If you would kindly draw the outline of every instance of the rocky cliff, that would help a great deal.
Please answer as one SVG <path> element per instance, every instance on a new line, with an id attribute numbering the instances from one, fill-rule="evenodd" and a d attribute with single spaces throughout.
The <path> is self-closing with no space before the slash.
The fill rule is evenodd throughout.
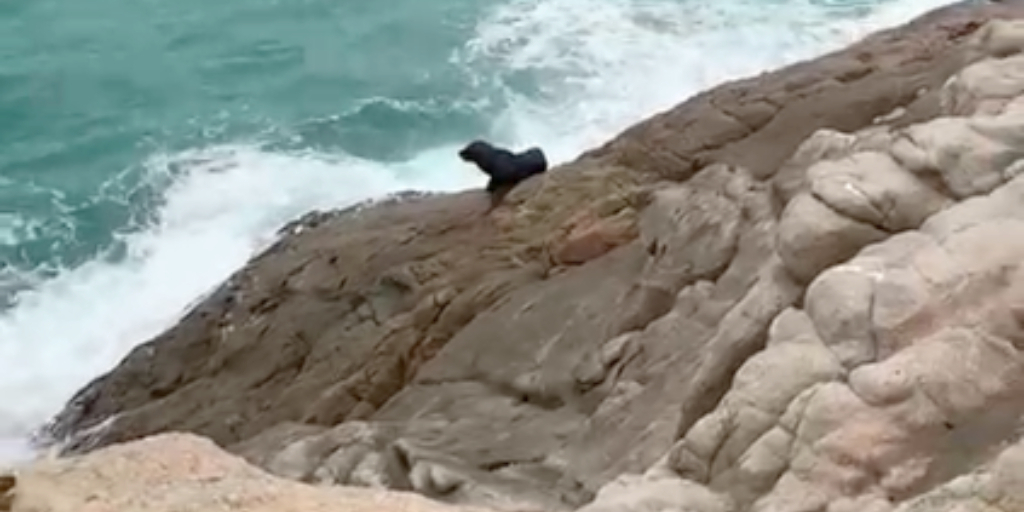
<path id="1" fill-rule="evenodd" d="M 1019 434 L 1024 403 L 1024 177 L 1024 21 L 1020 2 L 971 2 L 945 8 L 833 54 L 712 89 L 627 130 L 609 143 L 517 188 L 494 213 L 480 191 L 438 196 L 411 195 L 343 211 L 312 214 L 284 228 L 280 242 L 255 258 L 165 333 L 133 350 L 119 366 L 81 390 L 49 430 L 75 454 L 172 430 L 194 432 L 280 477 L 314 483 L 413 491 L 439 500 L 511 511 L 612 510 L 900 512 L 1024 510 L 1024 445 Z"/>

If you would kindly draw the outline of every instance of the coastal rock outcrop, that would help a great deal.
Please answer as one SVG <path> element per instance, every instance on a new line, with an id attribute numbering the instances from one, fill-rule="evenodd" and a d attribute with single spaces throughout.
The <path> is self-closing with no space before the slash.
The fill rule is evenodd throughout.
<path id="1" fill-rule="evenodd" d="M 515 189 L 491 215 L 480 192 L 413 197 L 305 218 L 192 310 L 174 328 L 133 350 L 118 367 L 81 390 L 48 430 L 74 454 L 173 430 L 198 433 L 276 475 L 303 482 L 411 491 L 439 500 L 509 511 L 644 511 L 938 511 L 982 502 L 993 508 L 1020 498 L 1012 487 L 1021 458 L 1017 430 L 1024 409 L 1021 348 L 1024 340 L 1024 154 L 1024 21 L 1019 1 L 953 5 L 829 55 L 711 90 L 628 130 L 608 144 Z"/>
<path id="2" fill-rule="evenodd" d="M 80 457 L 38 461 L 5 478 L 11 482 L 10 488 L 0 487 L 8 502 L 0 502 L 0 509 L 9 512 L 172 512 L 185 510 L 211 512 L 390 512 L 488 512 L 484 509 L 447 506 L 410 493 L 382 491 L 349 487 L 316 487 L 273 476 L 218 448 L 209 440 L 186 434 L 164 434 L 126 444 L 113 446 Z"/>
<path id="3" fill-rule="evenodd" d="M 678 479 L 718 492 L 736 511 L 850 511 L 1015 510 L 1019 505 L 1019 427 L 1024 408 L 1024 326 L 1021 305 L 1024 295 L 1024 178 L 1019 173 L 1024 159 L 1024 115 L 1011 107 L 1017 98 L 1001 99 L 1002 107 L 992 106 L 1014 74 L 1012 66 L 999 74 L 1005 58 L 986 59 L 964 69 L 966 74 L 982 72 L 999 77 L 991 91 L 976 87 L 974 109 L 952 100 L 961 93 L 959 73 L 942 92 L 944 105 L 952 109 L 933 120 L 891 130 L 886 144 L 855 149 L 861 136 L 877 137 L 871 129 L 844 139 L 846 149 L 807 166 L 803 188 L 795 192 L 780 217 L 776 249 L 790 275 L 810 283 L 800 300 L 773 318 L 764 350 L 734 359 L 742 361 L 726 392 L 707 415 L 699 408 L 702 371 L 696 372 L 682 401 L 681 439 L 667 455 L 630 484 L 614 483 L 587 510 L 603 510 L 602 496 L 613 503 L 629 495 L 635 511 L 665 498 L 645 490 L 654 482 Z M 685 493 L 675 505 L 680 510 L 721 510 L 721 504 L 690 505 L 694 493 Z M 714 374 L 726 361 L 714 350 L 701 363 Z M 1024 23 L 991 25 L 1020 38 Z M 807 140 L 807 145 L 821 145 L 822 136 Z M 816 151 L 803 147 L 796 156 Z"/>

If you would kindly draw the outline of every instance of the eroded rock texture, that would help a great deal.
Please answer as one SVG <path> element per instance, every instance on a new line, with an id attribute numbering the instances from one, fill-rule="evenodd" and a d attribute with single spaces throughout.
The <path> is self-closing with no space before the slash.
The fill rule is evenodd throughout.
<path id="1" fill-rule="evenodd" d="M 724 396 L 710 412 L 688 427 L 682 440 L 638 482 L 622 487 L 610 499 L 630 494 L 636 507 L 661 499 L 644 487 L 681 478 L 727 498 L 734 510 L 771 511 L 1017 510 L 1020 506 L 1019 432 L 1024 405 L 1022 301 L 1024 292 L 1024 177 L 1019 177 L 1024 119 L 1004 92 L 1016 73 L 1006 62 L 1020 57 L 1010 55 L 974 63 L 956 76 L 941 93 L 946 116 L 879 134 L 871 130 L 849 136 L 819 131 L 794 156 L 825 153 L 821 146 L 845 147 L 809 165 L 780 218 L 776 248 L 791 276 L 810 282 L 800 301 L 773 318 L 766 347 L 743 362 Z M 680 510 L 721 510 L 718 504 L 692 505 L 687 494 L 675 506 Z M 1020 38 L 1024 24 L 990 26 L 993 30 Z M 995 76 L 991 91 L 981 83 L 965 86 L 971 76 Z M 685 412 L 700 398 L 692 395 L 682 402 Z"/>
<path id="2" fill-rule="evenodd" d="M 81 452 L 170 430 L 199 433 L 277 475 L 306 482 L 408 490 L 441 500 L 511 511 L 534 510 L 739 512 L 1013 510 L 1019 493 L 1019 426 L 1024 403 L 1020 348 L 1024 335 L 1024 178 L 1018 177 L 1024 152 L 1024 24 L 1006 20 L 1024 14 L 1019 2 L 953 5 L 829 56 L 710 90 L 625 132 L 609 144 L 516 189 L 501 209 L 486 217 L 487 198 L 475 191 L 449 196 L 412 197 L 344 212 L 312 215 L 290 226 L 280 243 L 255 259 L 166 333 L 136 349 L 115 369 L 80 392 L 54 422 L 52 434 L 70 437 L 69 452 Z"/>

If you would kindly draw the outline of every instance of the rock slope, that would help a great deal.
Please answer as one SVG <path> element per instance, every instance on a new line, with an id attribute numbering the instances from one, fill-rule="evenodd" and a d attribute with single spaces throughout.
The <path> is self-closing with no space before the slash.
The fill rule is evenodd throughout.
<path id="1" fill-rule="evenodd" d="M 310 486 L 272 476 L 221 450 L 208 440 L 187 434 L 164 434 L 135 442 L 114 446 L 75 458 L 41 461 L 20 472 L 0 477 L 0 510 L 7 512 L 168 512 L 193 511 L 216 512 L 487 512 L 481 509 L 447 506 L 410 493 L 384 492 L 366 489 L 334 487 L 330 488 Z"/>
<path id="2" fill-rule="evenodd" d="M 1024 177 L 1024 27 L 1020 2 L 973 2 L 947 7 L 830 55 L 708 91 L 626 131 L 608 144 L 514 190 L 503 208 L 486 217 L 487 199 L 476 191 L 444 196 L 417 196 L 333 213 L 313 214 L 287 227 L 281 241 L 247 265 L 170 330 L 132 351 L 119 366 L 80 391 L 49 429 L 75 453 L 172 430 L 193 431 L 279 476 L 307 482 L 409 490 L 441 500 L 508 510 L 682 510 L 704 512 L 1018 510 L 1024 448 L 1017 432 L 1024 406 L 1020 348 L 1024 346 L 1024 242 Z"/>

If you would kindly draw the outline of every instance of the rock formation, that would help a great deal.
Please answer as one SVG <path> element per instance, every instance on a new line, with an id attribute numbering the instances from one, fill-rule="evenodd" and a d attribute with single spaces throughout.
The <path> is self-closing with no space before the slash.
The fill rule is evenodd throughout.
<path id="1" fill-rule="evenodd" d="M 717 87 L 631 128 L 609 143 L 518 187 L 490 217 L 482 192 L 413 197 L 307 217 L 287 227 L 280 241 L 248 264 L 165 333 L 133 350 L 118 367 L 84 388 L 55 420 L 49 431 L 75 454 L 168 431 L 193 431 L 279 476 L 304 482 L 411 491 L 443 501 L 504 510 L 842 512 L 1010 511 L 1024 508 L 1024 442 L 1018 432 L 1024 406 L 1024 176 L 1024 21 L 1020 2 L 973 2 L 950 6 L 824 57 Z"/>
<path id="2" fill-rule="evenodd" d="M 221 450 L 208 440 L 187 434 L 162 434 L 147 439 L 106 448 L 81 457 L 41 461 L 15 475 L 0 476 L 0 510 L 7 512 L 176 512 L 184 511 L 232 512 L 487 512 L 481 509 L 449 506 L 412 494 L 356 488 L 310 486 L 272 476 Z"/>

